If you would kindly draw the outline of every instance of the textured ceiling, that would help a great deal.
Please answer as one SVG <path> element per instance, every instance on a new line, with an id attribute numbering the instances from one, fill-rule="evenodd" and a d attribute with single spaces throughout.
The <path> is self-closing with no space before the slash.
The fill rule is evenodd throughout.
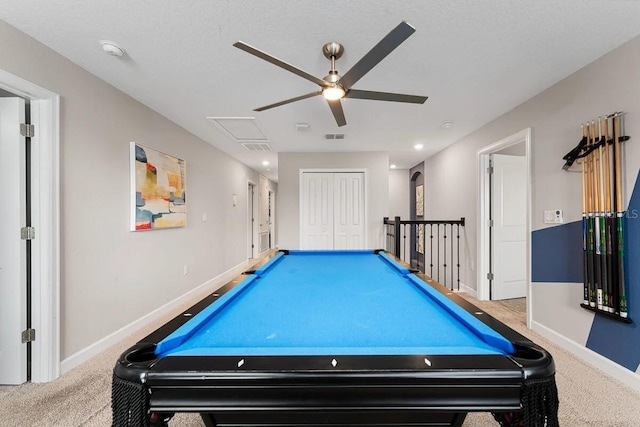
<path id="1" fill-rule="evenodd" d="M 277 181 L 277 152 L 300 151 L 389 151 L 391 162 L 406 168 L 414 165 L 494 119 L 640 33 L 640 2 L 629 0 L 502 0 L 328 1 L 272 0 L 267 1 L 177 0 L 0 0 L 0 18 L 31 36 L 215 146 Z M 324 43 L 335 40 L 345 46 L 345 54 L 337 63 L 337 70 L 343 74 L 403 19 L 416 28 L 416 32 L 356 84 L 353 88 L 430 96 L 424 105 L 346 99 L 342 101 L 348 125 L 338 128 L 325 101 L 320 96 L 259 113 L 252 109 L 318 89 L 312 83 L 231 46 L 240 39 L 322 79 L 331 67 L 320 51 Z M 249 152 L 206 117 L 255 117 L 274 152 Z M 99 41 L 107 39 L 124 47 L 128 55 L 120 59 L 103 54 Z M 345 140 L 324 140 L 325 133 L 345 133 Z M 297 132 L 295 123 L 309 123 L 309 128 Z M 441 128 L 443 120 L 454 123 L 450 129 Z M 419 142 L 425 145 L 420 153 L 412 147 Z M 268 159 L 270 171 L 261 163 Z"/>

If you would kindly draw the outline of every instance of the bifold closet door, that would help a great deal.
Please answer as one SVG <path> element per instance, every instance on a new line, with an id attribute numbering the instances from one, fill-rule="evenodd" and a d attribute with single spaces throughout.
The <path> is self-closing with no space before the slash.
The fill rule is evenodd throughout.
<path id="1" fill-rule="evenodd" d="M 364 216 L 364 172 L 309 172 L 303 174 L 302 185 L 300 194 L 301 212 L 301 249 L 364 249 L 364 235 L 365 231 Z"/>

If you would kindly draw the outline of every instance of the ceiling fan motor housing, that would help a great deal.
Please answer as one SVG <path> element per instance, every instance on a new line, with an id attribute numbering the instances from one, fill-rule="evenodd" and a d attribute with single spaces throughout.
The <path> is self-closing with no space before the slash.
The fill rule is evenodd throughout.
<path id="1" fill-rule="evenodd" d="M 336 59 L 336 60 L 340 58 L 344 52 L 344 47 L 340 43 L 334 42 L 329 42 L 324 45 L 322 50 L 324 55 L 327 59 Z"/>

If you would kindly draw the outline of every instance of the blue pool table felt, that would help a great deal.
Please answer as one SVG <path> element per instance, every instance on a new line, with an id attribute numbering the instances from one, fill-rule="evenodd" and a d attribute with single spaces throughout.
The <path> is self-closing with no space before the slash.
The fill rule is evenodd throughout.
<path id="1" fill-rule="evenodd" d="M 515 350 L 510 342 L 450 300 L 384 253 L 376 255 L 371 251 L 291 251 L 289 255 L 279 254 L 159 343 L 155 351 L 159 357 L 178 356 L 362 355 L 453 355 L 512 354 Z"/>

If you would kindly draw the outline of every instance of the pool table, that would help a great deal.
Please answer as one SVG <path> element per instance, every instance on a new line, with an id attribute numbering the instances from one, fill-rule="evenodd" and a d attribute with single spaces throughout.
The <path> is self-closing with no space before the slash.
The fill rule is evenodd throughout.
<path id="1" fill-rule="evenodd" d="M 557 396 L 554 361 L 547 351 L 382 250 L 360 251 L 290 251 L 281 251 L 185 311 L 122 354 L 114 367 L 112 398 L 113 426 L 165 425 L 175 412 L 200 412 L 207 426 L 460 426 L 470 411 L 490 411 L 504 425 L 517 425 L 519 419 L 532 426 L 557 425 Z"/>

